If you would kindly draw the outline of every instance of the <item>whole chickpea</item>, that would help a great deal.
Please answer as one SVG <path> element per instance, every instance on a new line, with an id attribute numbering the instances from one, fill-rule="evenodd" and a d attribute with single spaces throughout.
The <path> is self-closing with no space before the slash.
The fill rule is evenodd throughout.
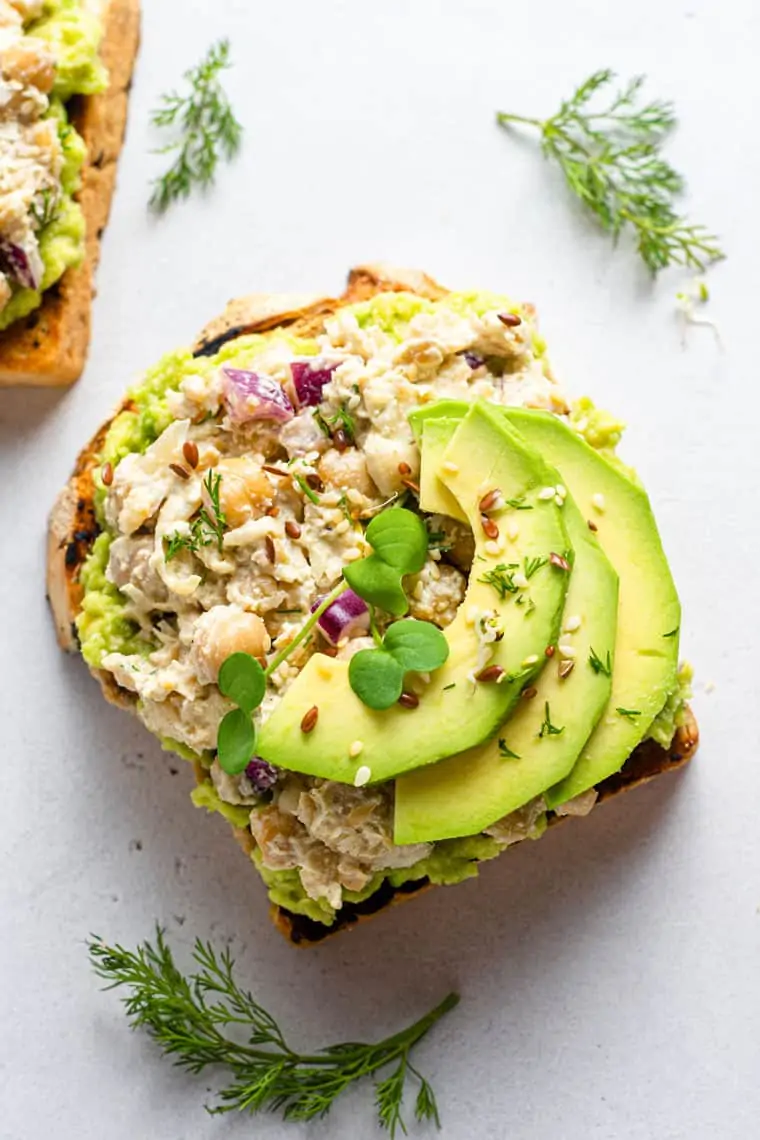
<path id="1" fill-rule="evenodd" d="M 220 504 L 230 527 L 234 528 L 240 526 L 252 518 L 261 516 L 273 502 L 275 492 L 272 483 L 255 460 L 245 457 L 222 459 L 216 467 L 214 471 L 222 477 L 219 489 Z"/>
<path id="2" fill-rule="evenodd" d="M 263 620 L 257 615 L 244 610 L 237 605 L 219 605 L 213 607 L 201 616 L 196 624 L 194 637 L 190 651 L 190 659 L 201 684 L 211 684 L 217 682 L 219 670 L 227 657 L 236 652 L 244 652 L 256 657 L 261 657 L 268 651 L 271 641 Z"/>
<path id="3" fill-rule="evenodd" d="M 33 86 L 45 95 L 51 91 L 55 77 L 55 59 L 43 44 L 30 37 L 17 43 L 12 44 L 3 51 L 1 62 L 2 72 L 8 80 L 19 82 L 24 86 Z"/>
<path id="4" fill-rule="evenodd" d="M 354 489 L 368 497 L 377 495 L 377 489 L 368 472 L 364 454 L 353 448 L 341 452 L 331 447 L 319 460 L 318 469 L 320 477 L 326 485 L 343 490 Z"/>

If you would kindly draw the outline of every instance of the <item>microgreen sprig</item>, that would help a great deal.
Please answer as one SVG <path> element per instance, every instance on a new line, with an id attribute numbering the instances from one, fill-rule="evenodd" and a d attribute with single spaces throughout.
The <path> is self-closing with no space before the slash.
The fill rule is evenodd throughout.
<path id="1" fill-rule="evenodd" d="M 564 726 L 556 726 L 551 722 L 550 707 L 548 700 L 545 704 L 544 718 L 537 736 L 542 739 L 546 736 L 556 736 L 561 735 L 564 731 Z"/>
<path id="2" fill-rule="evenodd" d="M 130 1027 L 145 1029 L 164 1054 L 189 1073 L 200 1074 L 212 1065 L 227 1070 L 228 1077 L 209 1113 L 280 1111 L 286 1121 L 303 1121 L 325 1115 L 344 1090 L 365 1077 L 375 1078 L 376 1106 L 380 1123 L 394 1138 L 397 1128 L 406 1133 L 401 1107 L 409 1078 L 413 1078 L 418 1087 L 414 1110 L 416 1119 L 440 1124 L 434 1091 L 409 1060 L 411 1050 L 445 1014 L 458 1005 L 458 995 L 453 993 L 419 1020 L 378 1043 L 341 1043 L 305 1055 L 291 1047 L 274 1017 L 246 990 L 240 988 L 233 973 L 234 962 L 228 948 L 217 954 L 212 945 L 196 939 L 193 951 L 194 970 L 185 975 L 176 964 L 161 928 L 157 928 L 155 942 L 145 941 L 133 951 L 91 937 L 87 947 L 92 967 L 107 989 L 125 988 L 123 1002 Z M 378 1080 L 378 1073 L 394 1066 L 389 1076 Z"/>
<path id="3" fill-rule="evenodd" d="M 424 566 L 428 552 L 428 532 L 422 519 L 415 513 L 399 507 L 392 507 L 373 518 L 366 529 L 365 538 L 374 551 L 368 557 L 345 566 L 343 573 L 345 579 L 353 590 L 366 601 L 397 617 L 408 613 L 409 605 L 403 586 L 403 576 L 418 573 Z"/>
<path id="4" fill-rule="evenodd" d="M 220 723 L 217 738 L 217 754 L 220 766 L 230 775 L 240 774 L 255 754 L 257 731 L 252 716 L 264 698 L 267 682 L 274 672 L 310 634 L 317 621 L 338 596 L 348 588 L 346 582 L 340 582 L 310 615 L 296 635 L 273 658 L 265 669 L 257 659 L 244 652 L 234 653 L 224 660 L 219 672 L 218 683 L 220 691 L 238 706 L 226 714 Z"/>
<path id="5" fill-rule="evenodd" d="M 350 659 L 348 675 L 351 688 L 365 705 L 376 710 L 387 709 L 397 702 L 402 695 L 405 673 L 410 672 L 431 672 L 443 665 L 449 656 L 448 642 L 441 630 L 431 623 L 410 618 L 391 624 L 376 648 L 361 650 Z"/>
<path id="6" fill-rule="evenodd" d="M 612 97 L 608 105 L 594 110 L 594 98 L 614 81 L 614 73 L 607 68 L 593 73 L 553 115 L 545 120 L 498 112 L 496 121 L 507 129 L 518 123 L 539 129 L 543 154 L 557 161 L 570 189 L 596 218 L 600 226 L 616 239 L 625 228 L 634 232 L 638 253 L 653 275 L 672 263 L 703 270 L 708 264 L 724 257 L 717 238 L 702 225 L 694 225 L 676 212 L 675 199 L 686 188 L 682 176 L 660 155 L 664 137 L 677 125 L 673 103 L 658 100 L 641 105 L 636 104 L 645 78 L 638 75 Z"/>
<path id="7" fill-rule="evenodd" d="M 505 739 L 501 738 L 498 741 L 499 756 L 505 759 L 521 759 L 520 755 L 511 750 L 507 745 Z"/>

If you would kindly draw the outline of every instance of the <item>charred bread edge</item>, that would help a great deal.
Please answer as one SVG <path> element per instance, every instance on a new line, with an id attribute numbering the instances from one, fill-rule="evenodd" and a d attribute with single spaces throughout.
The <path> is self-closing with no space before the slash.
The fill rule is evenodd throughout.
<path id="1" fill-rule="evenodd" d="M 104 92 L 91 96 L 76 96 L 69 104 L 72 123 L 82 135 L 87 146 L 87 156 L 82 172 L 82 185 L 76 196 L 82 208 L 86 224 L 86 250 L 83 265 L 65 273 L 59 282 L 46 291 L 41 306 L 0 333 L 0 386 L 65 386 L 78 379 L 83 369 L 89 345 L 94 276 L 99 258 L 101 238 L 108 219 L 116 178 L 116 165 L 123 142 L 128 110 L 128 94 L 139 41 L 140 0 L 108 0 L 104 16 L 104 29 L 100 55 L 109 72 L 109 86 Z"/>
<path id="2" fill-rule="evenodd" d="M 255 294 L 229 303 L 223 314 L 204 328 L 194 347 L 195 355 L 213 355 L 227 341 L 246 334 L 284 326 L 301 335 L 318 331 L 326 318 L 342 306 L 370 298 L 380 292 L 407 290 L 437 300 L 448 292 L 425 274 L 377 263 L 358 267 L 350 272 L 346 291 L 339 300 L 320 296 Z M 70 480 L 57 499 L 50 516 L 48 539 L 47 589 L 61 648 L 73 652 L 79 647 L 74 623 L 83 598 L 78 574 L 100 530 L 95 516 L 93 475 L 110 421 L 103 425 L 80 454 Z M 389 905 L 395 905 L 433 886 L 426 878 L 394 889 L 387 881 L 365 902 L 345 905 L 329 927 L 275 905 L 270 908 L 271 918 L 278 930 L 294 945 L 310 946 L 341 930 L 349 929 Z M 599 803 L 687 763 L 698 745 L 698 727 L 688 706 L 685 721 L 667 750 L 648 739 L 633 751 L 622 770 L 598 785 Z M 91 669 L 108 701 L 134 711 L 134 696 L 120 689 L 108 673 Z M 250 831 L 232 828 L 238 842 L 249 857 L 255 846 Z M 197 763 L 194 770 L 197 783 L 205 782 L 206 771 Z M 549 813 L 550 827 L 566 818 Z M 127 399 L 114 414 L 131 408 Z"/>

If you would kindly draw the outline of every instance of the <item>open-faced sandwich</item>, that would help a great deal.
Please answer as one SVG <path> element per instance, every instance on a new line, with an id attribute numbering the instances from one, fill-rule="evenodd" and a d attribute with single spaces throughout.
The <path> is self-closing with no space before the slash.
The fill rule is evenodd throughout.
<path id="1" fill-rule="evenodd" d="M 636 476 L 614 453 L 622 425 L 584 399 L 570 404 L 552 376 L 532 308 L 489 293 L 450 293 L 420 273 L 370 266 L 353 271 L 343 298 L 255 296 L 233 303 L 191 350 L 168 355 L 133 388 L 121 408 L 86 448 L 50 519 L 49 593 L 64 647 L 79 648 L 109 699 L 134 712 L 161 743 L 193 762 L 196 806 L 225 816 L 268 887 L 276 923 L 294 942 L 314 941 L 428 885 L 459 882 L 520 839 L 535 839 L 561 817 L 586 814 L 603 798 L 674 767 L 695 751 L 697 729 L 687 705 L 688 670 L 678 668 L 680 605 L 646 494 Z"/>
<path id="2" fill-rule="evenodd" d="M 139 0 L 0 0 L 0 385 L 60 385 L 74 382 L 82 372 L 88 346 L 94 273 L 114 187 L 116 164 L 126 124 L 127 96 L 139 36 Z"/>

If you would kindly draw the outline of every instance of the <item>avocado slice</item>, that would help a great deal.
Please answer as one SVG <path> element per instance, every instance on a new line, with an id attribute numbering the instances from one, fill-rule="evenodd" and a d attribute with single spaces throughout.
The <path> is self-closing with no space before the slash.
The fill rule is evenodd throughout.
<path id="1" fill-rule="evenodd" d="M 454 621 L 445 631 L 450 651 L 448 661 L 424 684 L 420 677 L 414 682 L 421 699 L 418 708 L 410 709 L 398 705 L 378 713 L 364 705 L 349 687 L 347 662 L 314 654 L 259 732 L 258 753 L 280 767 L 341 782 L 378 782 L 478 744 L 498 730 L 522 691 L 545 665 L 544 647 L 556 640 L 570 575 L 552 565 L 536 578 L 533 594 L 536 609 L 526 617 L 526 607 L 513 605 L 513 594 L 501 594 L 485 577 L 499 574 L 499 566 L 558 553 L 571 562 L 573 556 L 560 508 L 536 497 L 551 475 L 538 453 L 528 446 L 493 407 L 481 402 L 473 404 L 444 453 L 442 476 L 470 520 L 475 536 L 475 560 L 466 595 Z M 481 525 L 479 504 L 484 494 L 498 486 L 506 497 L 523 497 L 537 508 L 525 512 L 525 524 L 503 552 L 492 553 Z M 505 634 L 486 656 L 478 629 L 481 617 L 492 614 Z M 477 682 L 472 678 L 485 665 L 498 665 L 506 672 L 501 682 Z M 303 716 L 315 705 L 319 711 L 315 728 L 306 734 L 300 729 Z"/>
<path id="2" fill-rule="evenodd" d="M 544 791 L 569 773 L 608 703 L 612 681 L 603 669 L 597 673 L 587 664 L 592 647 L 606 664 L 606 653 L 614 650 L 619 578 L 574 502 L 568 497 L 563 508 L 566 527 L 576 556 L 566 597 L 560 644 L 571 644 L 576 658 L 562 658 L 555 646 L 552 658 L 535 683 L 535 697 L 520 703 L 494 739 L 429 766 L 405 774 L 396 779 L 394 839 L 397 844 L 439 840 L 475 834 Z M 435 418 L 425 422 L 423 430 L 423 469 L 430 432 L 435 438 L 455 421 Z M 534 584 L 550 568 L 543 566 L 529 580 L 523 596 L 530 602 Z M 561 480 L 555 471 L 548 482 L 555 487 Z M 527 512 L 513 514 L 522 526 Z M 549 733 L 547 726 L 547 722 L 560 731 Z M 511 515 L 497 515 L 500 522 Z"/>
<path id="3" fill-rule="evenodd" d="M 607 708 L 570 774 L 547 793 L 547 803 L 554 807 L 594 786 L 618 770 L 643 738 L 677 684 L 680 614 L 679 600 L 646 493 L 567 425 L 549 413 L 519 409 L 505 409 L 508 421 L 561 472 L 562 479 L 584 516 L 595 527 L 601 546 L 619 575 L 619 601 L 611 696 Z M 593 645 L 598 655 L 603 657 L 606 646 Z M 589 668 L 587 661 L 578 661 L 576 668 Z"/>
<path id="4" fill-rule="evenodd" d="M 465 412 L 456 419 L 444 418 L 432 418 L 421 424 L 422 430 L 419 439 L 421 456 L 419 504 L 422 510 L 445 515 L 465 523 L 469 520 L 453 494 L 438 476 L 442 466 L 444 454 L 466 411 L 465 405 Z"/>

